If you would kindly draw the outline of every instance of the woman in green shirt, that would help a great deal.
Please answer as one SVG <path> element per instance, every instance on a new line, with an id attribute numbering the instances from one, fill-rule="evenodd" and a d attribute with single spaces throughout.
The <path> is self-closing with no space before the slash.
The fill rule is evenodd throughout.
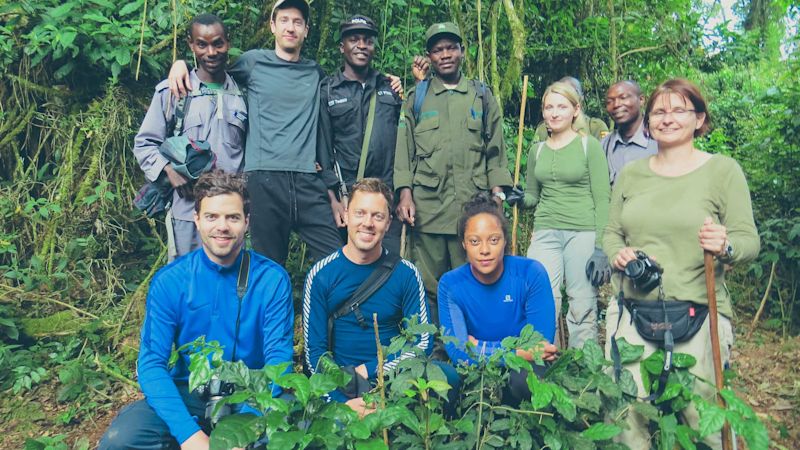
<path id="1" fill-rule="evenodd" d="M 610 187 L 606 158 L 597 139 L 576 131 L 575 122 L 581 116 L 580 96 L 569 83 L 557 82 L 547 88 L 543 97 L 543 117 L 551 132 L 546 141 L 531 146 L 527 162 L 527 185 L 524 198 L 524 207 L 536 207 L 534 215 L 534 232 L 527 256 L 542 263 L 547 270 L 556 305 L 556 316 L 561 312 L 561 284 L 565 281 L 569 304 L 567 323 L 569 334 L 569 347 L 580 348 L 587 339 L 597 339 L 597 286 L 607 281 L 610 275 L 609 261 L 600 248 L 603 230 L 607 222 Z"/>
<path id="2" fill-rule="evenodd" d="M 724 282 L 725 266 L 745 263 L 755 258 L 759 250 L 759 238 L 754 223 L 748 187 L 740 166 L 731 158 L 698 150 L 694 145 L 694 139 L 708 132 L 710 120 L 706 102 L 697 87 L 687 80 L 675 79 L 664 83 L 655 90 L 647 103 L 645 120 L 651 135 L 658 143 L 658 154 L 633 162 L 624 168 L 615 184 L 603 246 L 615 269 L 622 271 L 636 256 L 636 251 L 643 251 L 662 267 L 661 286 L 648 291 L 638 290 L 627 276 L 613 277 L 615 291 L 622 285 L 628 307 L 629 299 L 643 300 L 690 301 L 697 305 L 687 308 L 689 318 L 708 303 L 704 274 L 704 250 L 715 255 L 716 296 L 719 308 L 719 334 L 723 363 L 727 362 L 734 337 L 730 320 L 732 313 L 730 296 Z M 611 358 L 611 340 L 625 337 L 628 343 L 645 346 L 644 359 L 657 350 L 658 344 L 643 339 L 630 319 L 628 308 L 620 308 L 615 300 L 608 306 L 606 352 Z M 707 318 L 694 336 L 674 345 L 674 352 L 692 354 L 698 362 L 690 371 L 706 381 L 715 379 Z M 630 448 L 649 448 L 648 420 L 633 412 L 628 419 L 632 428 L 623 432 L 622 439 Z M 638 361 L 625 366 L 633 373 L 641 397 L 648 395 L 642 381 Z M 713 385 L 699 381 L 694 384 L 695 393 L 712 400 L 715 393 Z M 687 424 L 697 430 L 698 420 L 696 411 L 691 405 L 684 414 Z M 705 442 L 714 448 L 720 448 L 719 434 L 707 437 Z"/>

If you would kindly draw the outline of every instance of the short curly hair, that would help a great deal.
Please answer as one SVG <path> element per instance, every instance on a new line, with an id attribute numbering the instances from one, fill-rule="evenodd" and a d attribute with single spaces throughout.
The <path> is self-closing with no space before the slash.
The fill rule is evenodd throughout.
<path id="1" fill-rule="evenodd" d="M 201 202 L 204 198 L 228 194 L 238 194 L 242 200 L 245 215 L 249 215 L 250 209 L 250 202 L 249 195 L 246 188 L 246 179 L 244 175 L 225 172 L 218 169 L 213 171 L 205 173 L 196 181 L 193 190 L 195 212 L 199 214 Z"/>

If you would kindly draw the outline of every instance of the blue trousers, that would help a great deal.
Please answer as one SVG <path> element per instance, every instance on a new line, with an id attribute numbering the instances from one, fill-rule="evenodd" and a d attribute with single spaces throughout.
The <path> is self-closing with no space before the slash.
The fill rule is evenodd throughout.
<path id="1" fill-rule="evenodd" d="M 101 439 L 98 446 L 98 450 L 135 449 L 149 450 L 174 449 L 180 449 L 180 445 L 170 433 L 168 426 L 156 413 L 145 400 L 139 400 L 124 407 L 113 421 Z M 177 385 L 178 389 L 190 414 L 198 419 L 198 423 L 206 434 L 210 434 L 210 424 L 204 420 L 205 410 L 205 402 L 198 395 L 189 393 L 187 385 Z"/>

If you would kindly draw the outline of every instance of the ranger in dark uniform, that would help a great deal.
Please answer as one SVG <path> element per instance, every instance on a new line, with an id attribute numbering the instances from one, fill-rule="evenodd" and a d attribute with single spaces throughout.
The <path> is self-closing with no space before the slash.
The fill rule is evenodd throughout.
<path id="1" fill-rule="evenodd" d="M 394 154 L 401 100 L 393 91 L 387 76 L 372 68 L 371 64 L 375 51 L 376 26 L 374 20 L 362 15 L 354 15 L 340 25 L 340 48 L 344 61 L 344 69 L 326 78 L 320 84 L 320 136 L 318 142 L 321 147 L 319 154 L 323 180 L 326 184 L 336 224 L 345 235 L 345 199 L 339 193 L 339 185 L 343 182 L 348 191 L 358 179 L 368 177 L 379 178 L 393 190 Z M 383 242 L 384 247 L 394 252 L 399 252 L 401 225 L 395 216 Z M 366 148 L 364 143 L 366 135 L 370 136 Z"/>

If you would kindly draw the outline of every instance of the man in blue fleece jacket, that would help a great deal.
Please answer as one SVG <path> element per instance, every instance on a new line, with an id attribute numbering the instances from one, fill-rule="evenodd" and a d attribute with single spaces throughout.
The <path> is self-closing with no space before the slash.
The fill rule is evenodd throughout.
<path id="1" fill-rule="evenodd" d="M 173 346 L 177 348 L 204 335 L 207 341 L 216 340 L 224 347 L 223 359 L 230 361 L 241 360 L 251 369 L 292 361 L 293 309 L 289 276 L 278 264 L 250 250 L 246 292 L 240 300 L 236 290 L 245 253 L 244 241 L 249 219 L 249 199 L 242 176 L 215 171 L 201 177 L 194 188 L 195 208 L 195 223 L 202 241 L 202 248 L 189 253 L 160 270 L 152 280 L 147 298 L 146 315 L 142 329 L 138 368 L 139 381 L 145 398 L 122 409 L 100 441 L 99 449 L 157 448 L 209 449 L 209 425 L 205 418 L 205 401 L 195 392 L 188 392 L 188 354 L 182 354 L 174 368 L 167 365 Z"/>
<path id="2" fill-rule="evenodd" d="M 337 310 L 379 266 L 388 253 L 382 246 L 382 240 L 391 222 L 390 207 L 393 203 L 392 194 L 388 186 L 376 178 L 367 178 L 357 182 L 353 187 L 345 218 L 348 232 L 348 242 L 344 247 L 316 263 L 307 276 L 304 292 L 303 311 L 304 334 L 306 345 L 305 357 L 307 366 L 312 373 L 317 372 L 320 357 L 328 351 L 332 351 L 334 362 L 341 366 L 352 366 L 356 375 L 364 380 L 376 380 L 378 363 L 372 316 L 377 313 L 381 345 L 388 345 L 393 337 L 399 334 L 403 319 L 417 314 L 420 323 L 428 323 L 429 319 L 424 288 L 417 267 L 405 260 L 399 260 L 388 281 L 360 306 L 361 315 L 366 321 L 366 327 L 360 326 L 356 313 L 351 312 L 334 321 L 333 344 L 329 349 L 327 325 L 329 316 Z M 330 393 L 331 399 L 346 403 L 357 412 L 364 414 L 372 411 L 360 397 L 349 398 L 339 390 Z M 413 352 L 397 355 L 387 355 L 383 365 L 384 372 L 392 371 L 400 360 L 413 356 Z M 427 353 L 430 351 L 431 337 L 426 332 L 416 345 Z"/>

